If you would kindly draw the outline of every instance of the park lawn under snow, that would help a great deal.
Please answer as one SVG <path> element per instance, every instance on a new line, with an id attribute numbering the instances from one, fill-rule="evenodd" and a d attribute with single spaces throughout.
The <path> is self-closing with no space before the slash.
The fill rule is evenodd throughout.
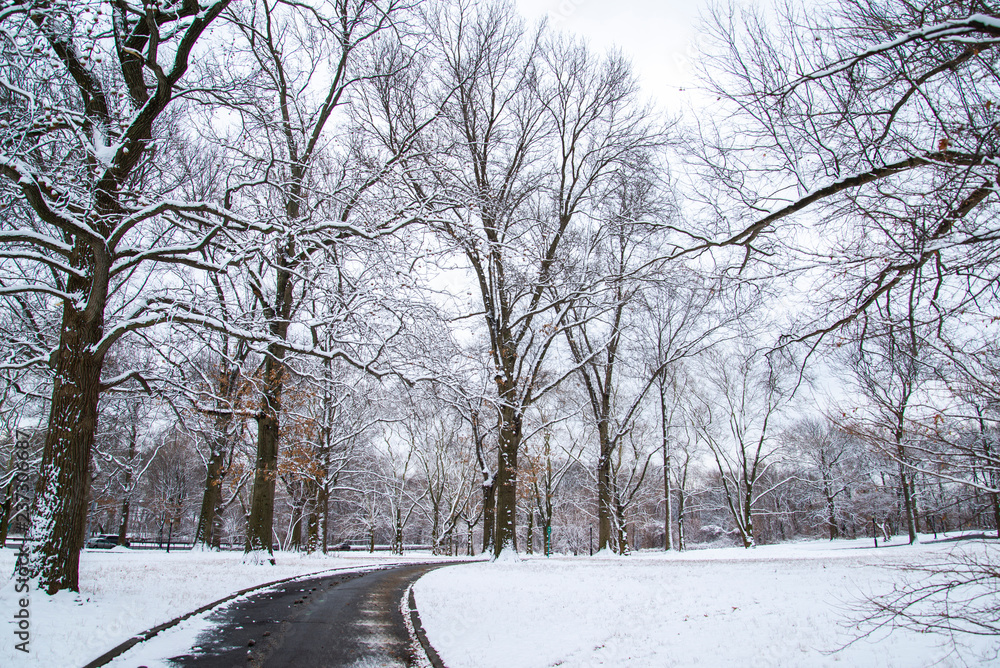
<path id="1" fill-rule="evenodd" d="M 7 579 L 13 570 L 16 551 L 10 548 L 0 549 L 0 621 L 0 667 L 19 666 L 70 668 L 86 664 L 134 635 L 245 588 L 303 574 L 343 568 L 354 568 L 413 560 L 427 561 L 427 554 L 402 557 L 379 554 L 341 552 L 308 556 L 291 553 L 277 553 L 275 566 L 243 564 L 241 552 L 146 551 L 117 548 L 110 550 L 85 550 L 81 553 L 80 593 L 63 592 L 51 597 L 35 591 L 30 592 L 30 651 L 27 655 L 15 649 L 14 616 L 23 595 L 14 592 L 15 582 Z"/>
<path id="2" fill-rule="evenodd" d="M 1000 550 L 995 542 L 929 543 L 908 547 L 898 536 L 889 546 L 872 549 L 871 541 L 821 541 L 759 547 L 694 550 L 679 554 L 647 553 L 618 556 L 530 558 L 516 562 L 470 564 L 436 570 L 418 580 L 413 591 L 429 640 L 449 668 L 573 668 L 628 665 L 655 668 L 670 666 L 872 666 L 887 667 L 997 665 L 997 639 L 968 637 L 957 652 L 947 636 L 900 629 L 882 631 L 833 653 L 859 635 L 855 605 L 867 595 L 888 592 L 901 564 L 925 564 L 956 549 Z"/>

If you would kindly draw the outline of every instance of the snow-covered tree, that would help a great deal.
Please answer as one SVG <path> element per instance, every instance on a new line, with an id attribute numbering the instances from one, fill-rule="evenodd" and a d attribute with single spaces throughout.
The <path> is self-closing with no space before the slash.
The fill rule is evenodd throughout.
<path id="1" fill-rule="evenodd" d="M 203 265 L 196 252 L 221 231 L 226 219 L 211 204 L 176 200 L 160 170 L 171 154 L 166 119 L 173 102 L 188 90 L 187 72 L 203 35 L 230 2 L 169 2 L 157 4 L 94 1 L 77 3 L 13 1 L 0 8 L 0 89 L 4 102 L 0 132 L 0 168 L 4 205 L 13 215 L 4 216 L 0 236 L 3 264 L 0 293 L 14 314 L 33 302 L 46 312 L 62 312 L 56 335 L 39 341 L 43 347 L 19 347 L 5 355 L 8 364 L 48 366 L 52 375 L 50 414 L 31 532 L 33 538 L 29 570 L 46 592 L 78 588 L 78 556 L 84 540 L 91 457 L 101 392 L 130 376 L 102 377 L 103 362 L 114 345 L 130 332 L 170 318 L 155 281 L 147 283 L 142 277 L 165 264 Z"/>

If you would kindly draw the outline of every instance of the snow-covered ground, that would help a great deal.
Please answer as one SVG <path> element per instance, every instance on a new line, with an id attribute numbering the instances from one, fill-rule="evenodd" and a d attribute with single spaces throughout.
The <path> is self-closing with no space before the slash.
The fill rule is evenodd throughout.
<path id="1" fill-rule="evenodd" d="M 884 592 L 903 576 L 897 566 L 928 563 L 956 550 L 1000 550 L 997 542 L 934 543 L 927 535 L 919 546 L 900 545 L 899 537 L 888 548 L 871 549 L 869 540 L 801 543 L 761 547 L 748 551 L 738 548 L 694 550 L 682 554 L 642 553 L 623 558 L 614 556 L 529 558 L 517 562 L 464 564 L 430 573 L 415 584 L 416 601 L 430 640 L 450 668 L 508 668 L 618 666 L 876 666 L 883 667 L 999 665 L 995 638 L 963 639 L 957 651 L 948 637 L 899 629 L 879 633 L 834 652 L 858 635 L 856 604 L 870 594 Z M 52 596 L 30 593 L 30 655 L 15 650 L 15 614 L 19 608 L 13 580 L 0 587 L 0 666 L 81 666 L 135 634 L 245 588 L 301 574 L 427 559 L 429 555 L 416 553 L 403 558 L 354 552 L 309 556 L 279 553 L 277 566 L 243 565 L 242 554 L 114 550 L 85 550 L 81 562 L 81 593 Z M 194 617 L 172 634 L 178 643 L 193 638 L 206 622 Z M 15 550 L 1 549 L 0 570 L 4 577 L 13 571 Z M 131 667 L 141 652 L 127 655 Z"/>
<path id="2" fill-rule="evenodd" d="M 516 668 L 622 666 L 660 668 L 670 666 L 869 666 L 888 667 L 998 665 L 996 638 L 965 638 L 957 651 L 948 636 L 899 629 L 882 631 L 835 652 L 859 635 L 856 605 L 868 595 L 885 592 L 903 576 L 897 566 L 927 563 L 956 550 L 1000 550 L 996 542 L 931 543 L 934 537 L 924 536 L 919 546 L 903 546 L 898 536 L 889 546 L 873 550 L 871 540 L 799 543 L 771 546 L 698 550 L 678 554 L 642 553 L 623 558 L 616 556 L 532 558 L 513 563 L 481 563 L 440 569 L 421 578 L 413 589 L 429 640 L 449 668 Z"/>
<path id="3" fill-rule="evenodd" d="M 84 550 L 81 556 L 80 594 L 62 593 L 52 597 L 36 592 L 29 592 L 30 645 L 28 654 L 18 651 L 14 616 L 20 610 L 19 601 L 25 595 L 15 592 L 15 582 L 7 579 L 14 569 L 15 549 L 0 549 L 0 634 L 0 667 L 19 666 L 66 668 L 84 665 L 134 635 L 245 588 L 303 574 L 328 570 L 429 559 L 428 555 L 418 553 L 400 558 L 387 553 L 339 552 L 309 556 L 279 553 L 276 565 L 257 566 L 242 563 L 242 552 L 164 552 L 116 548 L 112 550 Z"/>

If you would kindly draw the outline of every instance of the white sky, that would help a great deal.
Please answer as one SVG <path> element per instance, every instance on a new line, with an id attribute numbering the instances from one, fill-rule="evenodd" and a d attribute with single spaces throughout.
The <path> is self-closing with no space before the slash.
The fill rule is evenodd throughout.
<path id="1" fill-rule="evenodd" d="M 697 25 L 700 13 L 709 7 L 710 0 L 516 0 L 520 13 L 531 21 L 547 16 L 553 28 L 576 33 L 586 38 L 596 49 L 619 48 L 630 58 L 641 81 L 643 93 L 655 99 L 673 111 L 677 111 L 686 95 L 678 90 L 692 85 L 692 62 L 697 56 L 698 32 Z"/>

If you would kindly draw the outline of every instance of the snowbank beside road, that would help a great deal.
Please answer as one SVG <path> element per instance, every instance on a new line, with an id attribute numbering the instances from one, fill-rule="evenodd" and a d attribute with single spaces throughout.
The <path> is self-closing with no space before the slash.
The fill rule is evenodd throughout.
<path id="1" fill-rule="evenodd" d="M 813 542 L 761 547 L 749 551 L 738 548 L 692 551 L 681 554 L 641 553 L 627 557 L 527 559 L 519 563 L 461 565 L 432 572 L 417 582 L 413 591 L 428 638 L 449 668 L 579 668 L 603 665 L 660 668 L 668 666 L 870 666 L 887 667 L 996 665 L 996 639 L 966 639 L 973 643 L 955 654 L 946 636 L 901 630 L 878 633 L 831 654 L 855 637 L 858 627 L 850 625 L 851 608 L 867 594 L 885 592 L 901 573 L 892 566 L 925 562 L 964 547 L 951 543 L 926 543 L 912 547 L 895 544 L 874 550 L 870 541 Z"/>

